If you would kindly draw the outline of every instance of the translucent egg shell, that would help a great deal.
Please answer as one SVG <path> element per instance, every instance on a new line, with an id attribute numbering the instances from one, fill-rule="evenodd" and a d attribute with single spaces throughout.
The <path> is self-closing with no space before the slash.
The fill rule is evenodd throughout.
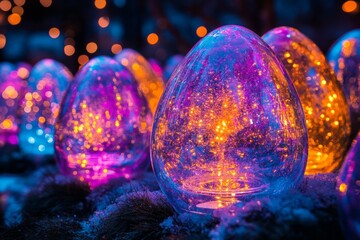
<path id="1" fill-rule="evenodd" d="M 359 229 L 360 221 L 360 167 L 360 133 L 359 133 L 353 143 L 346 157 L 338 178 L 337 190 L 338 194 L 338 202 L 343 229 L 347 239 L 360 239 L 360 227 Z"/>
<path id="2" fill-rule="evenodd" d="M 30 72 L 27 89 L 25 92 L 21 106 L 23 113 L 20 126 L 19 139 L 20 148 L 23 153 L 30 156 L 35 156 L 39 158 L 45 157 L 54 154 L 54 129 L 55 121 L 59 111 L 60 102 L 67 87 L 72 78 L 72 76 L 68 69 L 62 64 L 52 59 L 44 59 L 37 63 Z"/>
<path id="3" fill-rule="evenodd" d="M 147 60 L 140 54 L 134 50 L 130 49 L 125 49 L 115 56 L 115 59 L 128 69 L 133 75 L 138 84 L 140 90 L 143 94 L 147 100 L 151 111 L 154 114 L 160 98 L 163 92 L 164 88 L 163 80 L 155 74 L 151 66 Z"/>
<path id="4" fill-rule="evenodd" d="M 217 208 L 261 194 L 275 194 L 297 185 L 304 173 L 307 156 L 307 135 L 301 103 L 288 75 L 267 44 L 262 41 L 256 34 L 242 27 L 229 25 L 215 30 L 198 42 L 186 56 L 169 81 L 159 104 L 154 120 L 151 142 L 152 165 L 160 186 L 178 212 L 185 211 L 207 213 Z"/>
<path id="5" fill-rule="evenodd" d="M 341 83 L 346 97 L 350 107 L 351 123 L 351 140 L 356 136 L 360 129 L 360 28 L 347 33 L 337 40 L 330 49 L 328 53 L 328 60 L 330 64 L 333 68 L 338 79 Z"/>
<path id="6" fill-rule="evenodd" d="M 56 126 L 56 157 L 61 170 L 66 173 L 89 183 L 92 188 L 105 183 L 110 179 L 121 177 L 130 178 L 140 173 L 149 166 L 149 153 L 150 131 L 152 116 L 144 97 L 138 90 L 137 85 L 130 72 L 116 61 L 107 57 L 98 57 L 93 59 L 78 72 L 68 91 L 62 103 L 60 112 Z"/>
<path id="7" fill-rule="evenodd" d="M 170 57 L 166 62 L 164 70 L 164 80 L 166 83 L 169 79 L 171 75 L 175 69 L 181 62 L 183 60 L 184 56 L 180 55 L 175 55 L 171 57 Z"/>
<path id="8" fill-rule="evenodd" d="M 2 63 L 0 66 L 0 124 L 0 148 L 7 144 L 14 145 L 18 144 L 18 125 L 20 121 L 19 102 L 20 104 L 21 95 L 26 82 L 19 78 L 16 70 L 15 66 L 9 63 Z"/>
<path id="9" fill-rule="evenodd" d="M 264 41 L 269 44 L 274 51 L 277 57 L 281 60 L 288 72 L 300 97 L 305 115 L 309 138 L 309 155 L 305 174 L 311 174 L 331 172 L 338 168 L 341 163 L 345 153 L 350 131 L 349 109 L 342 89 L 334 74 L 321 51 L 311 40 L 294 28 L 286 27 L 280 27 L 267 32 L 263 37 Z"/>

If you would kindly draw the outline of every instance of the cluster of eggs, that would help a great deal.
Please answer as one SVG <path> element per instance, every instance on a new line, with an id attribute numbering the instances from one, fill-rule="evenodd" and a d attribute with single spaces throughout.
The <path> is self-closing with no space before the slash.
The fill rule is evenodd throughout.
<path id="1" fill-rule="evenodd" d="M 31 69 L 27 88 L 20 94 L 16 84 L 18 80 L 11 80 L 13 85 L 1 84 L 3 106 L 21 105 L 22 121 L 2 113 L 0 121 L 1 133 L 0 142 L 10 130 L 19 131 L 20 147 L 27 154 L 53 154 L 55 143 L 55 154 L 60 168 L 63 172 L 88 183 L 93 187 L 103 184 L 113 178 L 132 178 L 148 168 L 150 154 L 152 166 L 161 188 L 178 212 L 208 213 L 216 209 L 257 196 L 280 193 L 297 185 L 305 174 L 328 173 L 339 168 L 344 157 L 350 134 L 350 122 L 353 137 L 359 129 L 360 60 L 359 31 L 344 36 L 332 48 L 329 53 L 330 64 L 315 44 L 298 30 L 288 27 L 280 27 L 267 32 L 262 38 L 246 28 L 232 25 L 218 28 L 199 41 L 185 57 L 176 56 L 170 61 L 164 75 L 155 60 L 151 64 L 138 53 L 127 48 L 113 58 L 105 57 L 96 57 L 79 70 L 73 80 L 68 70 L 61 64 L 49 59 L 40 62 Z M 345 196 L 353 178 L 349 179 L 349 166 L 360 150 L 351 150 L 356 152 L 349 155 L 343 169 L 339 186 L 341 194 Z M 352 148 L 359 148 L 357 143 Z"/>

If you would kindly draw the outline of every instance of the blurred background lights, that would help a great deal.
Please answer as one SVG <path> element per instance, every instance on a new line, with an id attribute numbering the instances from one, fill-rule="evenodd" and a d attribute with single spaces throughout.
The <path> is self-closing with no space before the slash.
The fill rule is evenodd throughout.
<path id="1" fill-rule="evenodd" d="M 52 0 L 40 0 L 41 5 L 44 7 L 50 7 L 52 4 Z"/>
<path id="2" fill-rule="evenodd" d="M 105 8 L 106 6 L 106 0 L 95 0 L 94 4 L 96 8 L 101 9 Z"/>
<path id="3" fill-rule="evenodd" d="M 104 16 L 100 17 L 98 21 L 98 25 L 102 28 L 104 28 L 108 27 L 108 26 L 110 23 L 110 21 L 108 17 L 107 16 Z"/>
<path id="4" fill-rule="evenodd" d="M 14 3 L 18 6 L 23 6 L 25 4 L 25 0 L 14 0 Z"/>
<path id="5" fill-rule="evenodd" d="M 59 37 L 60 33 L 60 30 L 58 28 L 54 27 L 53 27 L 52 28 L 51 27 L 49 31 L 49 35 L 51 38 L 55 38 Z"/>
<path id="6" fill-rule="evenodd" d="M 7 0 L 2 0 L 4 1 L 0 1 L 0 8 L 1 10 L 6 12 L 10 10 L 12 6 L 11 2 Z"/>
<path id="7" fill-rule="evenodd" d="M 122 46 L 119 44 L 113 44 L 111 48 L 111 52 L 114 54 L 115 54 L 119 53 L 122 49 Z"/>
<path id="8" fill-rule="evenodd" d="M 98 47 L 96 43 L 94 42 L 90 42 L 86 45 L 86 49 L 88 53 L 95 53 L 97 51 Z"/>
<path id="9" fill-rule="evenodd" d="M 207 34 L 207 30 L 206 27 L 202 26 L 199 26 L 196 30 L 196 32 L 197 36 L 201 38 L 202 37 L 203 37 Z"/>
<path id="10" fill-rule="evenodd" d="M 6 36 L 4 34 L 0 34 L 0 49 L 4 48 L 6 44 Z"/>
<path id="11" fill-rule="evenodd" d="M 159 38 L 157 34 L 155 33 L 150 33 L 147 37 L 147 42 L 151 45 L 156 45 L 154 44 L 158 43 Z"/>
<path id="12" fill-rule="evenodd" d="M 64 45 L 64 54 L 67 56 L 71 56 L 75 53 L 75 49 L 74 46 L 70 45 L 66 45 L 65 47 Z"/>
<path id="13" fill-rule="evenodd" d="M 89 61 L 89 57 L 88 56 L 83 54 L 84 55 L 80 55 L 78 58 L 78 62 L 80 65 L 84 65 L 85 64 Z"/>
<path id="14" fill-rule="evenodd" d="M 20 78 L 25 79 L 27 79 L 29 75 L 29 71 L 28 69 L 24 67 L 20 67 L 17 72 L 17 74 Z"/>
<path id="15" fill-rule="evenodd" d="M 22 7 L 18 6 L 14 6 L 12 9 L 12 13 L 16 13 L 20 15 L 20 16 L 23 15 L 24 11 L 24 9 Z"/>
<path id="16" fill-rule="evenodd" d="M 21 21 L 21 17 L 20 15 L 16 13 L 13 13 L 9 15 L 8 18 L 8 22 L 12 25 L 16 25 L 20 23 Z"/>
<path id="17" fill-rule="evenodd" d="M 354 13 L 358 11 L 358 3 L 356 1 L 350 0 L 345 2 L 344 2 L 342 6 L 342 10 L 347 13 Z"/>

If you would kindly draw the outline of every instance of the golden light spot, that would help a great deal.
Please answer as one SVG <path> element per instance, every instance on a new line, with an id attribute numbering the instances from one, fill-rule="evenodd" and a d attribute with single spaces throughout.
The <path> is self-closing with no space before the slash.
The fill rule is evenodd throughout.
<path id="1" fill-rule="evenodd" d="M 101 133 L 103 131 L 102 128 L 98 128 L 96 131 L 97 133 Z"/>
<path id="2" fill-rule="evenodd" d="M 103 172 L 106 173 L 108 172 L 108 169 L 104 169 Z"/>
<path id="3" fill-rule="evenodd" d="M 7 0 L 2 0 L 4 1 L 0 1 L 0 8 L 2 11 L 6 11 L 5 12 L 10 10 L 12 6 L 11 2 Z"/>
<path id="4" fill-rule="evenodd" d="M 153 45 L 157 43 L 159 39 L 158 35 L 155 33 L 150 33 L 147 37 L 147 42 L 151 45 Z"/>
<path id="5" fill-rule="evenodd" d="M 40 0 L 41 5 L 44 7 L 46 7 L 46 8 L 51 6 L 52 4 L 52 0 Z"/>
<path id="6" fill-rule="evenodd" d="M 25 0 L 14 0 L 14 3 L 18 6 L 23 6 L 25 4 Z"/>
<path id="7" fill-rule="evenodd" d="M 21 21 L 21 17 L 20 15 L 16 13 L 13 13 L 9 15 L 8 18 L 8 22 L 12 25 L 16 25 L 20 23 Z"/>
<path id="8" fill-rule="evenodd" d="M 106 0 L 95 0 L 94 4 L 97 9 L 102 9 L 106 7 Z"/>
<path id="9" fill-rule="evenodd" d="M 91 53 L 95 53 L 96 52 L 98 48 L 96 43 L 94 42 L 89 42 L 86 46 L 86 48 L 87 52 Z"/>
<path id="10" fill-rule="evenodd" d="M 113 44 L 111 48 L 111 52 L 114 54 L 116 54 L 120 52 L 122 50 L 122 46 L 119 44 Z"/>
<path id="11" fill-rule="evenodd" d="M 341 183 L 339 187 L 339 191 L 342 193 L 346 192 L 347 189 L 347 185 L 345 183 Z"/>
<path id="12" fill-rule="evenodd" d="M 66 45 L 65 47 L 64 45 L 64 54 L 67 56 L 71 56 L 75 53 L 75 49 L 74 46 L 70 45 Z"/>
<path id="13" fill-rule="evenodd" d="M 339 125 L 339 121 L 335 121 L 334 123 L 337 127 Z"/>
<path id="14" fill-rule="evenodd" d="M 40 116 L 38 120 L 41 124 L 45 123 L 45 119 L 46 121 L 45 117 L 41 116 L 41 118 Z"/>
<path id="15" fill-rule="evenodd" d="M 29 72 L 28 69 L 24 68 L 25 67 L 20 67 L 17 72 L 17 74 L 20 78 L 25 79 L 29 76 Z"/>
<path id="16" fill-rule="evenodd" d="M 289 58 L 290 57 L 290 53 L 289 52 L 285 52 L 284 56 L 285 58 Z"/>
<path id="17" fill-rule="evenodd" d="M 110 23 L 110 21 L 108 17 L 104 16 L 100 17 L 98 21 L 98 25 L 102 28 L 104 28 L 108 27 L 108 26 Z"/>
<path id="18" fill-rule="evenodd" d="M 78 58 L 78 62 L 80 65 L 84 65 L 85 64 L 89 61 L 89 57 L 86 55 L 80 55 Z"/>
<path id="19" fill-rule="evenodd" d="M 13 123 L 10 119 L 6 119 L 1 123 L 3 124 L 1 124 L 3 129 L 11 129 L 13 125 Z"/>
<path id="20" fill-rule="evenodd" d="M 358 7 L 358 6 L 357 2 L 353 1 L 354 0 L 351 0 L 344 2 L 342 6 L 342 10 L 347 13 L 351 13 L 357 11 Z"/>
<path id="21" fill-rule="evenodd" d="M 207 28 L 203 26 L 199 26 L 196 30 L 196 35 L 201 38 L 205 36 L 207 33 Z"/>
<path id="22" fill-rule="evenodd" d="M 51 29 L 50 27 L 49 34 L 50 37 L 55 39 L 55 38 L 59 37 L 60 33 L 60 30 L 58 28 L 54 27 L 52 27 Z"/>
<path id="23" fill-rule="evenodd" d="M 4 34 L 0 34 L 0 49 L 4 48 L 6 44 L 6 36 Z"/>

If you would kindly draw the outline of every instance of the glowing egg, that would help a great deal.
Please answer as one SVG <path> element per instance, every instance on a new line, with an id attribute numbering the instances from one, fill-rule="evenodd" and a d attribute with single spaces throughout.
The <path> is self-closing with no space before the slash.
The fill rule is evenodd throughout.
<path id="1" fill-rule="evenodd" d="M 339 167 L 345 153 L 350 131 L 349 109 L 344 94 L 340 85 L 322 53 L 314 43 L 296 29 L 288 27 L 280 27 L 270 31 L 263 36 L 264 41 L 269 44 L 274 51 L 277 57 L 282 61 L 290 76 L 299 95 L 305 115 L 308 133 L 309 147 L 309 155 L 305 174 L 311 174 L 331 172 Z"/>
<path id="2" fill-rule="evenodd" d="M 346 97 L 350 107 L 351 123 L 351 139 L 353 139 L 360 130 L 360 28 L 347 33 L 337 40 L 331 48 L 328 53 L 328 60 L 330 64 L 333 68 L 338 79 L 341 83 Z"/>
<path id="3" fill-rule="evenodd" d="M 128 70 L 113 59 L 106 57 L 98 57 L 93 59 L 82 68 L 75 77 L 62 103 L 60 112 L 56 126 L 56 157 L 61 170 L 66 173 L 89 183 L 92 188 L 105 183 L 110 179 L 122 177 L 129 178 L 139 174 L 149 166 L 149 151 L 150 131 L 152 116 L 143 95 L 138 91 L 137 84 Z"/>
<path id="4" fill-rule="evenodd" d="M 340 211 L 341 220 L 343 225 L 344 232 L 348 240 L 349 239 L 360 239 L 360 231 L 359 227 L 360 223 L 360 194 L 359 196 L 360 188 L 360 133 L 359 133 L 353 143 L 346 157 L 338 178 L 337 190 L 338 196 L 338 204 Z"/>
<path id="5" fill-rule="evenodd" d="M 9 63 L 1 63 L 0 66 L 0 124 L 0 148 L 7 144 L 14 145 L 18 144 L 18 126 L 20 119 L 19 105 L 25 81 L 18 77 L 17 72 L 15 66 Z"/>
<path id="6" fill-rule="evenodd" d="M 147 60 L 141 55 L 137 52 L 131 49 L 125 49 L 115 56 L 115 59 L 128 69 L 133 75 L 138 84 L 140 90 L 143 94 L 147 100 L 151 111 L 154 114 L 160 98 L 163 92 L 164 88 L 163 80 L 155 74 L 151 66 Z"/>
<path id="7" fill-rule="evenodd" d="M 27 156 L 35 156 L 39 158 L 53 155 L 54 151 L 54 129 L 55 121 L 59 111 L 59 106 L 63 95 L 72 77 L 72 75 L 66 67 L 57 61 L 50 59 L 44 59 L 36 64 L 31 71 L 29 76 L 27 89 L 25 92 L 21 107 L 23 111 L 19 134 L 19 143 L 21 151 Z"/>
<path id="8" fill-rule="evenodd" d="M 152 166 L 161 188 L 177 211 L 181 212 L 185 211 L 201 213 L 208 213 L 215 209 L 256 196 L 276 194 L 296 186 L 303 176 L 307 157 L 307 134 L 301 104 L 294 87 L 285 70 L 266 43 L 254 33 L 242 27 L 229 25 L 222 27 L 210 33 L 198 42 L 187 55 L 169 80 L 155 115 L 151 141 Z"/>
<path id="9" fill-rule="evenodd" d="M 185 56 L 179 55 L 175 55 L 171 57 L 166 61 L 166 62 L 164 70 L 164 78 L 165 82 L 167 82 L 177 66 L 180 64 L 184 57 Z"/>

